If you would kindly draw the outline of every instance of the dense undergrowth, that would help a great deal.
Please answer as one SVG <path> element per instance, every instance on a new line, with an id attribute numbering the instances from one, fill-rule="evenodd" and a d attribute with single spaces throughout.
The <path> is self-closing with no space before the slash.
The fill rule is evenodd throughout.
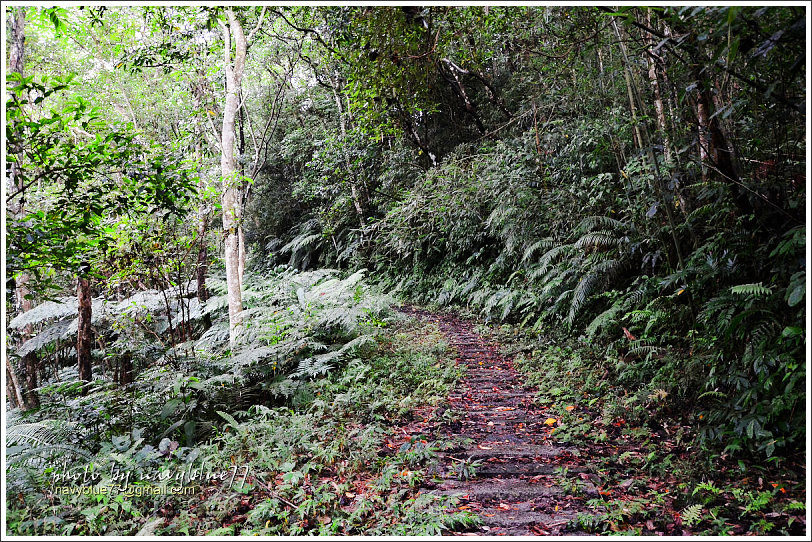
<path id="1" fill-rule="evenodd" d="M 585 493 L 585 479 L 567 474 L 566 467 L 559 469 L 559 484 L 569 494 L 584 496 L 586 510 L 571 522 L 571 527 L 598 534 L 640 534 L 658 531 L 677 521 L 684 534 L 719 536 L 748 534 L 797 535 L 805 533 L 806 489 L 803 455 L 776 457 L 764 462 L 746 461 L 731 447 L 721 450 L 702 445 L 703 412 L 684 407 L 692 386 L 697 386 L 683 360 L 671 354 L 658 357 L 654 366 L 644 358 L 627 360 L 608 358 L 588 340 L 571 338 L 559 331 L 530 332 L 514 325 L 480 325 L 480 332 L 501 343 L 506 354 L 514 355 L 515 366 L 537 390 L 535 401 L 556 421 L 552 434 L 558 442 L 575 446 L 594 469 L 589 481 L 603 488 L 596 494 Z M 647 384 L 638 385 L 643 372 Z"/>
<path id="2" fill-rule="evenodd" d="M 423 175 L 396 203 L 386 203 L 386 214 L 368 228 L 372 248 L 365 254 L 346 244 L 345 248 L 376 271 L 382 286 L 417 303 L 466 308 L 489 321 L 513 323 L 533 331 L 564 330 L 567 338 L 582 337 L 598 352 L 597 367 L 606 365 L 613 381 L 636 395 L 663 389 L 665 406 L 695 419 L 702 445 L 739 456 L 770 458 L 800 452 L 805 441 L 806 415 L 804 409 L 805 231 L 797 209 L 775 229 L 766 218 L 736 210 L 729 187 L 717 182 L 696 180 L 691 208 L 682 211 L 676 235 L 681 236 L 682 263 L 674 254 L 671 228 L 646 187 L 654 174 L 641 155 L 631 159 L 618 176 L 606 170 L 611 158 L 598 142 L 615 117 L 612 112 L 603 119 L 565 124 L 548 137 L 557 140 L 556 168 L 540 171 L 532 153 L 535 137 L 532 130 L 508 141 L 474 146 L 464 144 Z M 341 257 L 329 250 L 327 236 L 317 237 L 309 230 L 286 246 L 292 263 Z M 591 158 L 591 172 L 573 172 L 585 152 Z M 792 199 L 802 202 L 804 190 Z M 310 245 L 297 244 L 297 239 L 307 239 Z M 696 169 L 685 174 L 699 177 Z"/>
<path id="3" fill-rule="evenodd" d="M 403 324 L 389 309 L 390 300 L 366 287 L 359 272 L 342 280 L 329 271 L 298 273 L 283 269 L 268 277 L 254 275 L 248 280 L 251 318 L 241 345 L 230 351 L 222 317 L 194 343 L 161 350 L 130 386 L 117 387 L 107 375 L 98 377 L 85 395 L 70 369 L 42 385 L 42 407 L 23 415 L 14 410 L 8 418 L 7 453 L 8 534 L 132 535 L 145 528 L 142 534 L 436 534 L 456 524 L 472 524 L 476 518 L 462 513 L 442 515 L 449 502 L 418 494 L 416 489 L 439 444 L 418 438 L 392 451 L 383 444 L 394 423 L 410 418 L 415 408 L 440 402 L 460 375 L 437 331 L 425 326 Z M 222 302 L 215 295 L 201 313 L 222 316 Z M 105 329 L 114 330 L 112 316 Z"/>
<path id="4" fill-rule="evenodd" d="M 608 380 L 635 396 L 663 390 L 663 407 L 691 418 L 702 449 L 755 461 L 778 461 L 802 452 L 806 441 L 805 382 L 806 301 L 805 140 L 802 117 L 787 104 L 765 103 L 766 95 L 732 82 L 729 66 L 802 94 L 797 68 L 800 33 L 775 48 L 763 41 L 772 61 L 753 53 L 738 57 L 729 32 L 735 27 L 742 41 L 762 42 L 754 16 L 765 25 L 783 28 L 800 13 L 765 9 L 709 8 L 622 9 L 612 15 L 587 9 L 558 12 L 560 21 L 547 20 L 534 10 L 475 13 L 493 26 L 450 48 L 484 71 L 460 73 L 459 87 L 448 88 L 448 72 L 424 65 L 437 51 L 414 36 L 396 12 L 383 24 L 402 29 L 414 50 L 415 65 L 386 81 L 372 80 L 384 90 L 419 76 L 430 82 L 419 97 L 424 121 L 405 119 L 389 101 L 373 107 L 340 139 L 313 121 L 314 139 L 306 127 L 296 127 L 281 140 L 279 179 L 300 202 L 296 224 L 267 214 L 279 192 L 257 194 L 252 212 L 264 227 L 254 231 L 269 259 L 304 267 L 323 265 L 372 269 L 383 286 L 418 303 L 467 308 L 489 321 L 516 324 L 535 331 L 562 330 L 567 338 L 583 337 L 598 354 L 583 363 L 608 372 Z M 465 25 L 462 12 L 439 14 L 427 10 L 449 25 Z M 358 60 L 379 76 L 387 61 L 362 58 Z M 372 34 L 361 34 L 381 52 L 393 47 Z M 656 36 L 657 29 L 681 36 L 679 44 Z M 312 103 L 322 115 L 332 109 L 329 100 Z M 543 55 L 522 47 L 544 42 Z M 341 167 L 341 156 L 351 158 L 349 171 Z M 547 42 L 543 27 L 558 37 Z M 624 31 L 635 45 L 623 46 Z M 570 31 L 582 40 L 566 41 Z"/>
<path id="5" fill-rule="evenodd" d="M 678 471 L 697 483 L 678 504 L 696 527 L 721 533 L 737 513 L 714 511 L 726 494 L 731 508 L 744 507 L 756 533 L 790 528 L 758 513 L 782 490 L 802 491 L 761 473 L 788 471 L 787 480 L 800 480 L 806 443 L 807 146 L 804 114 L 806 13 L 798 6 L 558 8 L 552 6 L 253 8 L 17 9 L 9 27 L 18 59 L 9 76 L 7 169 L 14 178 L 7 217 L 9 292 L 7 300 L 9 373 L 21 376 L 6 392 L 28 412 L 7 409 L 8 521 L 15 533 L 131 534 L 135 531 L 294 534 L 435 532 L 442 527 L 413 487 L 432 444 L 419 442 L 397 455 L 373 458 L 371 443 L 387 423 L 442 394 L 455 377 L 415 332 L 393 339 L 391 298 L 467 312 L 493 325 L 509 325 L 525 343 L 518 364 L 541 390 L 539 400 L 560 409 L 577 400 L 583 416 L 562 411 L 561 440 L 600 442 L 624 431 L 658 433 L 690 456 L 652 448 L 645 468 Z M 174 496 L 137 499 L 53 494 L 48 480 L 85 465 L 109 479 L 111 467 L 166 472 L 206 457 L 220 469 L 249 463 L 257 477 L 240 491 L 213 486 L 192 512 Z M 230 215 L 220 216 L 228 183 L 221 176 L 222 124 L 229 65 L 221 65 L 226 13 L 253 35 L 237 121 L 240 143 L 234 152 L 249 273 L 241 284 L 228 286 L 219 256 Z M 76 275 L 92 279 L 93 381 L 82 382 L 77 365 Z M 240 340 L 229 347 L 228 288 L 242 295 L 244 326 Z M 703 471 L 744 474 L 755 486 L 700 485 Z M 211 294 L 196 291 L 196 276 Z"/>

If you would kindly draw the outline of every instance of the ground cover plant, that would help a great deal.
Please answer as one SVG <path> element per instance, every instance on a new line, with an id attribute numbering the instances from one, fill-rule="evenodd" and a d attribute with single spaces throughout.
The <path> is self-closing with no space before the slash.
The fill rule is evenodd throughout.
<path id="1" fill-rule="evenodd" d="M 325 534 L 426 532 L 437 534 L 458 523 L 471 524 L 476 520 L 466 514 L 443 516 L 449 500 L 417 495 L 418 485 L 431 461 L 433 444 L 421 438 L 392 451 L 382 445 L 393 424 L 410 417 L 414 409 L 440 402 L 460 375 L 436 329 L 401 322 L 393 317 L 386 298 L 368 293 L 358 274 L 339 281 L 327 272 L 303 273 L 283 271 L 274 279 L 255 283 L 255 295 L 275 311 L 274 326 L 256 324 L 275 333 L 272 338 L 261 332 L 241 349 L 220 351 L 209 333 L 188 349 L 182 360 L 161 357 L 152 369 L 143 372 L 124 394 L 102 376 L 83 397 L 71 373 L 43 386 L 51 393 L 36 414 L 10 420 L 7 438 L 9 457 L 9 534 L 134 534 L 145 528 L 156 534 Z M 228 473 L 233 485 L 220 478 L 177 480 L 175 473 Z M 88 487 L 87 494 L 61 494 L 61 487 Z M 129 491 L 102 491 L 123 484 L 131 476 Z M 69 486 L 77 472 L 85 485 Z M 333 343 L 329 347 L 319 341 L 329 334 Z M 154 487 L 163 487 L 166 494 L 151 495 Z M 67 419 L 52 417 L 55 407 L 64 415 Z M 183 372 L 194 367 L 196 376 Z M 256 312 L 257 323 L 266 316 Z M 172 493 L 172 488 L 193 488 Z"/>

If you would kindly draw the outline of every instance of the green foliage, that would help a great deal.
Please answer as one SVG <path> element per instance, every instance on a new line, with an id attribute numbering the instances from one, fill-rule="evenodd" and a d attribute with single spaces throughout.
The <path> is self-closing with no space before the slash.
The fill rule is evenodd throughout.
<path id="1" fill-rule="evenodd" d="M 256 494 L 256 505 L 241 533 L 287 534 L 322 533 L 437 533 L 476 524 L 475 516 L 461 512 L 444 513 L 454 503 L 416 494 L 418 485 L 435 459 L 435 446 L 418 437 L 390 457 L 379 454 L 390 422 L 408 419 L 415 408 L 441 402 L 459 376 L 459 368 L 444 355 L 447 349 L 437 329 L 399 323 L 388 339 L 377 334 L 392 325 L 386 298 L 370 291 L 359 272 L 342 279 L 329 269 L 303 273 L 280 267 L 271 276 L 246 275 L 246 331 L 235 349 L 227 349 L 227 332 L 221 343 L 209 331 L 198 341 L 156 351 L 128 389 L 117 388 L 104 378 L 96 381 L 84 397 L 69 385 L 77 379 L 75 367 L 41 388 L 43 406 L 39 412 L 8 418 L 9 491 L 24 491 L 28 497 L 10 509 L 12 533 L 132 534 L 149 526 L 154 504 L 183 507 L 184 495 L 159 497 L 119 495 L 98 492 L 116 482 L 116 473 L 129 473 L 135 486 L 145 488 L 162 473 L 197 468 L 202 462 L 208 469 L 229 471 L 233 461 L 247 465 L 257 478 L 246 485 L 236 484 L 207 499 L 193 515 L 181 514 L 158 530 L 163 533 L 203 533 L 214 529 L 233 512 L 234 501 Z M 84 472 L 85 466 L 99 475 L 88 479 L 88 493 L 58 494 L 48 509 L 54 522 L 44 524 L 26 515 L 46 503 L 40 496 L 53 493 L 52 481 L 67 482 L 69 473 Z M 106 306 L 100 301 L 97 325 L 102 330 L 109 319 L 146 306 L 159 310 L 162 296 L 157 292 Z M 14 324 L 35 324 L 72 313 L 53 303 Z M 217 319 L 225 316 L 216 295 L 201 309 Z M 371 490 L 355 499 L 354 485 L 363 479 Z M 263 501 L 261 488 L 274 483 L 276 497 Z M 224 288 L 212 279 L 211 291 Z M 329 526 L 316 518 L 330 517 Z"/>
<path id="2" fill-rule="evenodd" d="M 105 120 L 98 108 L 77 94 L 42 115 L 32 115 L 28 108 L 52 106 L 57 96 L 71 88 L 75 74 L 38 81 L 35 76 L 24 77 L 12 72 L 10 79 L 12 93 L 6 108 L 6 137 L 10 151 L 7 155 L 7 166 L 17 171 L 10 200 L 21 207 L 23 213 L 9 213 L 6 222 L 8 239 L 7 268 L 9 276 L 14 277 L 23 272 L 30 273 L 40 289 L 55 287 L 52 271 L 75 271 L 81 262 L 106 251 L 112 242 L 109 215 L 157 214 L 163 216 L 180 213 L 193 193 L 192 183 L 183 168 L 157 146 L 141 144 L 130 127 L 112 125 Z M 32 206 L 24 203 L 35 185 L 47 187 L 41 201 Z"/>
<path id="3" fill-rule="evenodd" d="M 440 401 L 456 373 L 431 361 L 437 353 L 381 338 L 394 324 L 385 292 L 434 307 L 456 307 L 531 338 L 517 364 L 541 391 L 538 400 L 561 415 L 556 433 L 563 441 L 598 440 L 675 426 L 703 462 L 722 456 L 781 464 L 805 446 L 806 244 L 806 134 L 804 128 L 804 12 L 793 6 L 559 8 L 550 6 L 234 8 L 252 38 L 236 126 L 239 177 L 254 179 L 240 196 L 246 212 L 240 222 L 249 254 L 243 285 L 244 331 L 236 344 L 229 344 L 225 279 L 217 257 L 219 222 L 208 215 L 220 205 L 217 155 L 224 74 L 220 8 L 27 8 L 25 75 L 8 75 L 7 134 L 7 275 L 26 283 L 36 307 L 18 315 L 21 298 L 7 304 L 11 360 L 36 353 L 43 406 L 23 417 L 10 416 L 11 479 L 26 495 L 10 509 L 12 532 L 31 534 L 154 534 L 156 509 L 171 518 L 165 534 L 433 534 L 472 524 L 470 516 L 438 514 L 447 505 L 414 493 L 433 446 L 418 439 L 393 457 L 373 458 L 372 444 L 386 420 L 406 418 L 415 405 Z M 201 512 L 180 511 L 180 500 L 126 503 L 89 496 L 62 497 L 46 510 L 36 468 L 79 442 L 95 463 L 153 470 L 181 464 L 205 448 L 212 458 L 226 451 L 266 470 L 250 487 L 211 499 Z M 75 369 L 73 276 L 81 261 L 92 267 L 95 382 L 82 387 Z M 577 521 L 589 531 L 616 532 L 627 521 L 647 518 L 645 498 L 626 503 L 603 499 Z M 700 492 L 676 507 L 686 528 L 725 533 L 723 505 Z M 770 498 L 759 492 L 734 495 L 757 533 L 776 531 L 773 518 L 762 514 Z M 360 470 L 363 463 L 375 463 L 371 497 L 342 503 L 356 478 L 329 478 Z M 196 270 L 207 271 L 208 298 L 195 290 Z M 129 363 L 136 379 L 126 386 L 116 385 Z M 244 505 L 244 521 L 223 526 Z M 560 409 L 586 403 L 588 413 Z"/>

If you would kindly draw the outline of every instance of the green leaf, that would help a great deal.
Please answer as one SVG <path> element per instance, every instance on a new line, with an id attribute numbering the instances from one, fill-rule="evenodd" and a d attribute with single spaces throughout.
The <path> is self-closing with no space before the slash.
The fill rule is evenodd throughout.
<path id="1" fill-rule="evenodd" d="M 803 301 L 805 297 L 805 284 L 801 283 L 796 285 L 788 295 L 787 298 L 787 302 L 790 307 L 794 307 Z"/>
<path id="2" fill-rule="evenodd" d="M 790 338 L 800 336 L 804 334 L 804 328 L 798 327 L 788 326 L 783 329 L 782 333 L 782 337 L 786 338 Z"/>
<path id="3" fill-rule="evenodd" d="M 244 436 L 247 432 L 246 431 L 233 416 L 225 412 L 221 411 L 216 411 L 218 415 L 219 415 L 228 422 L 228 426 L 232 427 L 235 431 Z"/>
<path id="4" fill-rule="evenodd" d="M 764 287 L 761 282 L 757 283 L 744 284 L 735 286 L 730 289 L 731 293 L 739 295 L 748 295 L 756 297 L 762 297 L 770 294 L 772 290 L 768 287 Z"/>
<path id="5" fill-rule="evenodd" d="M 160 417 L 161 419 L 165 419 L 169 417 L 175 413 L 182 402 L 179 398 L 175 398 L 168 401 L 164 406 L 161 412 Z"/>

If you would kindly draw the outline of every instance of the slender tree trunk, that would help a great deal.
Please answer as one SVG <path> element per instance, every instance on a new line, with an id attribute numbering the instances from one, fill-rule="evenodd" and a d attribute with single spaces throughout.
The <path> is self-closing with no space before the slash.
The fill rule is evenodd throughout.
<path id="1" fill-rule="evenodd" d="M 241 222 L 238 227 L 238 273 L 240 285 L 242 285 L 243 281 L 246 259 L 247 255 L 246 250 L 244 229 Z M 242 213 L 240 215 L 242 218 Z"/>
<path id="2" fill-rule="evenodd" d="M 640 141 L 641 147 L 647 149 L 648 158 L 654 171 L 654 186 L 650 188 L 658 192 L 663 207 L 664 207 L 679 265 L 679 269 L 686 269 L 679 240 L 676 233 L 676 227 L 670 202 L 668 198 L 657 159 L 654 153 L 648 133 L 645 125 L 637 121 L 635 110 L 633 109 L 632 114 Z M 632 78 L 631 66 L 622 37 L 620 30 L 613 18 L 613 25 L 625 65 L 624 73 L 631 105 L 634 109 L 635 102 L 639 103 L 641 110 L 643 105 L 638 89 Z"/>
<path id="3" fill-rule="evenodd" d="M 11 47 L 9 53 L 9 72 L 15 72 L 23 75 L 25 52 L 25 7 L 17 7 L 10 12 Z M 25 382 L 25 389 L 22 395 L 25 400 L 19 403 L 22 408 L 27 409 L 37 408 L 39 404 L 39 398 L 36 391 L 38 380 L 39 365 L 36 352 L 31 352 L 22 359 L 22 369 Z M 18 310 L 22 313 L 29 311 L 33 304 L 30 298 L 31 291 L 27 286 L 29 279 L 28 273 L 22 273 L 15 277 L 15 299 Z M 9 171 L 9 185 L 18 190 L 22 190 L 24 182 L 18 161 L 12 161 Z M 25 195 L 21 193 L 18 200 L 11 205 L 9 209 L 14 215 L 21 218 L 25 213 Z M 31 326 L 26 326 L 23 330 L 23 339 L 28 338 L 32 332 Z M 19 154 L 19 149 L 9 149 L 10 153 Z M 14 385 L 20 387 L 14 373 L 15 381 Z M 23 97 L 14 95 L 15 100 Z"/>
<path id="4" fill-rule="evenodd" d="M 120 358 L 118 381 L 121 386 L 127 386 L 133 382 L 133 371 L 132 354 L 126 351 Z"/>
<path id="5" fill-rule="evenodd" d="M 604 69 L 603 56 L 602 51 L 598 42 L 597 35 L 596 37 L 596 51 L 599 70 L 599 87 L 602 92 L 605 90 L 604 85 Z"/>
<path id="6" fill-rule="evenodd" d="M 92 380 L 92 360 L 91 356 L 92 338 L 91 320 L 92 316 L 92 302 L 90 284 L 90 280 L 83 274 L 79 274 L 77 287 L 78 309 L 77 358 L 79 379 L 87 383 Z"/>
<path id="7" fill-rule="evenodd" d="M 12 407 L 20 407 L 21 409 L 25 409 L 25 403 L 20 385 L 14 368 L 8 356 L 6 356 L 6 371 L 7 375 L 6 390 L 8 399 Z"/>
<path id="8" fill-rule="evenodd" d="M 226 12 L 229 23 L 221 23 L 224 37 L 224 63 L 226 78 L 226 95 L 221 136 L 221 170 L 223 186 L 222 201 L 226 275 L 228 294 L 230 344 L 234 344 L 241 330 L 242 307 L 239 227 L 240 223 L 240 194 L 241 180 L 237 170 L 234 153 L 236 136 L 235 125 L 240 104 L 239 99 L 241 83 L 247 51 L 247 44 L 243 29 L 233 10 L 229 8 Z M 234 52 L 232 61 L 232 36 L 234 43 Z"/>
<path id="9" fill-rule="evenodd" d="M 338 109 L 340 131 L 342 136 L 344 152 L 343 154 L 348 181 L 350 185 L 352 199 L 360 225 L 363 228 L 366 224 L 363 207 L 360 198 L 349 157 L 347 153 L 347 147 L 348 143 L 346 140 L 347 134 L 346 117 L 345 119 L 346 112 L 337 89 L 338 83 L 333 83 L 332 88 L 334 99 Z"/>
<path id="10" fill-rule="evenodd" d="M 238 249 L 239 253 L 238 260 L 238 272 L 240 285 L 243 281 L 246 258 L 246 254 L 244 228 L 241 219 L 237 225 L 238 229 Z M 239 156 L 245 156 L 245 132 L 244 128 L 245 122 L 245 107 L 238 107 L 239 121 Z M 239 216 L 242 217 L 248 201 L 250 191 L 241 183 L 237 199 L 240 210 Z M 245 177 L 245 161 L 241 159 L 239 168 L 241 177 Z M 244 104 L 244 98 L 240 89 L 238 96 L 239 102 Z"/>
<path id="11" fill-rule="evenodd" d="M 648 64 L 648 74 L 653 96 L 656 116 L 658 127 L 662 137 L 664 154 L 666 162 L 671 162 L 671 146 L 664 108 L 657 71 L 656 63 L 651 54 L 647 54 L 646 57 Z M 647 22 L 649 27 L 651 27 L 651 12 L 649 8 L 647 11 Z M 653 35 L 649 34 L 649 41 L 652 47 L 657 44 Z"/>
<path id="12" fill-rule="evenodd" d="M 26 409 L 32 409 L 37 408 L 41 405 L 36 390 L 38 386 L 38 359 L 36 351 L 31 351 L 23 357 L 23 364 L 25 368 L 25 390 L 24 394 Z"/>
<path id="13" fill-rule="evenodd" d="M 209 298 L 209 294 L 206 285 L 206 278 L 208 266 L 208 250 L 205 238 L 205 234 L 207 227 L 207 220 L 204 216 L 198 226 L 199 245 L 196 271 L 197 295 L 202 310 L 205 303 Z M 203 317 L 203 321 L 205 329 L 209 329 L 212 325 L 211 317 L 207 312 Z"/>
<path id="14" fill-rule="evenodd" d="M 626 85 L 630 109 L 632 117 L 635 143 L 638 149 L 643 149 L 643 140 L 641 132 L 641 126 L 638 117 L 634 90 L 633 89 L 633 82 L 631 76 L 631 67 L 626 56 L 625 46 L 623 43 L 623 37 L 619 28 L 614 18 L 612 22 L 617 39 L 625 60 L 626 60 L 623 72 Z"/>
<path id="15" fill-rule="evenodd" d="M 692 100 L 697 120 L 698 138 L 699 153 L 701 164 L 701 170 L 703 181 L 707 181 L 707 174 L 708 170 L 707 166 L 709 162 L 709 152 L 710 144 L 708 134 L 709 117 L 706 104 L 700 98 Z"/>

